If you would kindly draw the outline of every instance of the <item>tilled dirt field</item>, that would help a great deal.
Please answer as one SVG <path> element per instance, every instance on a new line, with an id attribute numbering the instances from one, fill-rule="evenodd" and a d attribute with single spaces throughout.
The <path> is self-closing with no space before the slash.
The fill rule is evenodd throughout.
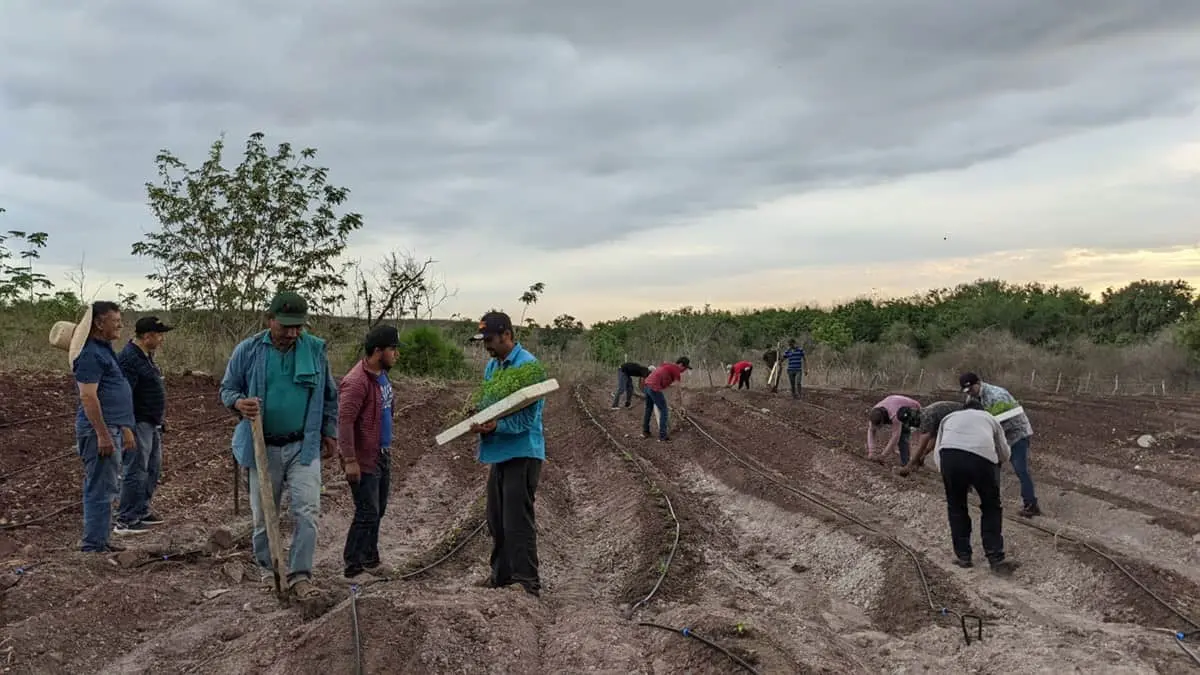
<path id="1" fill-rule="evenodd" d="M 235 673 L 352 673 L 389 673 L 557 672 L 670 673 L 741 672 L 745 666 L 762 673 L 925 672 L 1030 673 L 1034 672 L 1185 673 L 1199 668 L 1172 637 L 1200 616 L 1200 403 L 1176 399 L 1023 400 L 1035 427 L 1032 466 L 1045 516 L 1022 522 L 1015 478 L 1005 469 L 1006 542 L 1021 566 L 1010 580 L 952 566 L 941 481 L 930 468 L 906 479 L 862 458 L 866 408 L 882 393 L 811 391 L 799 402 L 781 394 L 687 390 L 688 421 L 676 415 L 674 443 L 660 444 L 640 438 L 641 407 L 610 411 L 605 386 L 567 388 L 550 397 L 545 420 L 548 454 L 537 503 L 544 595 L 539 601 L 517 590 L 480 589 L 491 540 L 480 526 L 484 470 L 468 438 L 437 449 L 432 436 L 451 422 L 467 388 L 399 381 L 393 487 L 380 545 L 393 580 L 353 591 L 340 579 L 342 543 L 353 507 L 333 460 L 326 460 L 315 580 L 331 600 L 328 610 L 314 619 L 276 600 L 257 578 L 242 539 L 207 541 L 221 526 L 236 534 L 249 515 L 243 475 L 235 516 L 229 438 L 233 419 L 220 408 L 212 380 L 171 378 L 163 479 L 154 508 L 169 521 L 150 534 L 123 538 L 131 551 L 118 557 L 78 553 L 80 462 L 72 447 L 74 398 L 67 378 L 9 373 L 0 379 L 0 559 L 5 566 L 0 582 L 0 669 L 4 672 Z M 1158 444 L 1142 450 L 1132 440 L 1147 432 Z M 717 647 L 668 631 L 686 628 Z"/>

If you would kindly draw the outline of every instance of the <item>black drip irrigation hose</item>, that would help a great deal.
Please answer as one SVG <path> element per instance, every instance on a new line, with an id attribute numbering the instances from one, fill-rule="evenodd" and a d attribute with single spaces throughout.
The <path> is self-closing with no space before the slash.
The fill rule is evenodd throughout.
<path id="1" fill-rule="evenodd" d="M 1067 542 L 1082 546 L 1105 559 L 1152 599 L 1187 624 L 1195 628 L 1200 629 L 1200 623 L 1184 614 L 1148 587 L 1114 557 L 1087 541 L 1071 537 L 1051 529 L 1023 519 L 1015 519 L 1006 515 L 1005 520 L 1036 530 Z M 1200 630 L 1195 630 L 1190 632 L 1179 631 L 1174 634 L 1175 643 L 1200 666 L 1200 657 L 1186 646 L 1185 641 L 1200 634 Z M 811 431 L 807 432 L 830 443 L 836 443 L 843 448 L 845 445 Z M 749 408 L 749 407 L 721 396 L 722 400 Z M 809 403 L 808 405 L 826 410 L 814 404 Z M 847 454 L 858 457 L 852 453 Z M 966 628 L 964 622 L 964 633 Z"/>
<path id="2" fill-rule="evenodd" d="M 433 562 L 418 569 L 398 576 L 394 578 L 383 579 L 383 582 L 410 580 L 440 565 L 448 560 L 452 557 L 485 528 L 486 521 L 482 522 L 448 552 Z"/>
<path id="3" fill-rule="evenodd" d="M 906 553 L 912 560 L 917 570 L 920 581 L 930 609 L 935 613 L 942 616 L 952 616 L 958 619 L 966 645 L 973 643 L 967 621 L 974 622 L 976 629 L 976 641 L 983 641 L 983 618 L 977 615 L 961 613 L 936 603 L 925 571 L 916 552 L 897 537 L 882 531 L 820 498 L 776 478 L 766 471 L 747 461 L 734 451 L 707 432 L 692 416 L 688 415 L 683 418 L 694 426 L 702 435 L 736 461 L 778 487 L 806 500 L 890 541 Z"/>
<path id="4" fill-rule="evenodd" d="M 663 497 L 674 525 L 674 537 L 670 552 L 663 564 L 659 577 L 650 592 L 641 600 L 632 606 L 629 612 L 630 616 L 645 605 L 658 591 L 666 577 L 678 547 L 681 529 L 679 520 L 668 495 L 659 487 L 642 464 L 640 458 L 621 444 L 594 416 L 581 395 L 582 387 L 576 384 L 574 395 L 578 406 L 595 427 L 607 438 L 612 446 L 622 455 L 635 463 L 650 486 Z M 652 627 L 695 639 L 725 655 L 742 668 L 754 675 L 758 675 L 758 671 L 724 647 L 702 636 L 698 635 L 688 627 L 678 629 L 650 622 L 638 622 L 639 626 Z"/>

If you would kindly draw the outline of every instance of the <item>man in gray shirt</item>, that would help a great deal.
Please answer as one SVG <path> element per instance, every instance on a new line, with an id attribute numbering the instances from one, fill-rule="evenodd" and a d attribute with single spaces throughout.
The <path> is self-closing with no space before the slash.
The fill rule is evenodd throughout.
<path id="1" fill-rule="evenodd" d="M 947 501 L 949 525 L 957 566 L 972 567 L 971 529 L 972 525 L 968 507 L 968 494 L 973 488 L 979 496 L 981 509 L 980 527 L 982 543 L 992 571 L 1007 576 L 1017 567 L 1016 563 L 1006 560 L 1002 532 L 1002 507 L 1000 495 L 1000 465 L 1012 457 L 1002 426 L 984 409 L 980 399 L 971 397 L 961 411 L 952 412 L 944 417 L 939 425 L 934 455 L 942 476 Z"/>

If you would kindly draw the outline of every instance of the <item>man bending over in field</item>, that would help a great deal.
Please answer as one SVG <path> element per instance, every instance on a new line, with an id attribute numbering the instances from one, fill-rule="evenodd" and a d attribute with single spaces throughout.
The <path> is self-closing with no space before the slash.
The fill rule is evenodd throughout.
<path id="1" fill-rule="evenodd" d="M 1026 414 L 1022 413 L 1001 423 L 1011 449 L 1011 464 L 1020 484 L 1023 507 L 1018 513 L 1022 516 L 1028 518 L 1041 515 L 1029 467 L 1029 453 L 1030 439 L 1033 434 L 1032 426 Z M 960 375 L 960 383 L 963 393 L 980 399 L 983 407 L 989 411 L 998 404 L 1009 404 L 1015 407 L 1018 403 L 1008 390 L 992 384 L 982 382 L 977 374 L 970 372 Z"/>
<path id="2" fill-rule="evenodd" d="M 631 399 L 633 392 L 633 378 L 639 378 L 639 390 L 644 384 L 644 380 L 654 368 L 644 366 L 635 362 L 628 362 L 618 367 L 618 386 L 611 405 L 611 409 L 617 409 L 621 394 L 625 393 L 625 402 L 624 407 L 629 408 L 631 404 Z"/>
<path id="3" fill-rule="evenodd" d="M 894 467 L 894 473 L 901 476 L 908 476 L 914 469 L 923 465 L 924 459 L 933 449 L 940 423 L 949 414 L 963 409 L 963 404 L 955 401 L 938 401 L 927 406 L 923 409 L 914 409 L 907 407 L 901 407 L 896 416 L 907 427 L 914 427 L 918 430 L 916 449 L 908 464 L 900 467 Z"/>
<path id="4" fill-rule="evenodd" d="M 898 451 L 902 467 L 909 463 L 910 438 L 910 428 L 896 417 L 903 406 L 920 412 L 921 405 L 916 400 L 900 395 L 892 395 L 883 399 L 868 411 L 869 423 L 867 433 L 867 458 L 876 461 L 885 461 L 884 457 Z M 882 450 L 876 453 L 876 432 L 885 424 L 891 426 L 891 433 L 888 442 Z"/>
<path id="5" fill-rule="evenodd" d="M 727 367 L 730 373 L 726 387 L 732 387 L 736 384 L 739 390 L 743 388 L 750 389 L 750 379 L 753 368 L 753 363 L 747 360 L 743 360 L 735 363 Z"/>
<path id="6" fill-rule="evenodd" d="M 659 366 L 646 378 L 643 390 L 645 397 L 645 408 L 642 432 L 643 438 L 650 438 L 650 422 L 656 407 L 659 415 L 659 442 L 669 442 L 668 407 L 665 392 L 673 383 L 681 381 L 683 372 L 690 368 L 690 360 L 685 356 L 681 356 L 673 363 L 664 363 Z"/>

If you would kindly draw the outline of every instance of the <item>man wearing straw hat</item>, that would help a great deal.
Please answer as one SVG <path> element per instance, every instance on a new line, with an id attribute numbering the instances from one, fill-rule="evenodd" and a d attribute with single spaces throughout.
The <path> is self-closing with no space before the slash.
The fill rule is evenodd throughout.
<path id="1" fill-rule="evenodd" d="M 75 422 L 77 449 L 85 468 L 82 497 L 83 517 L 82 552 L 116 552 L 123 548 L 109 543 L 112 526 L 112 503 L 119 493 L 123 450 L 134 447 L 134 409 L 131 389 L 123 373 L 111 343 L 121 334 L 122 320 L 119 305 L 108 301 L 95 301 L 85 312 L 79 323 L 58 322 L 51 328 L 50 341 L 56 348 L 66 348 L 79 393 L 79 404 Z"/>
<path id="2" fill-rule="evenodd" d="M 336 453 L 338 430 L 338 392 L 328 364 L 325 341 L 302 330 L 307 323 L 307 301 L 295 292 L 281 291 L 272 299 L 267 314 L 269 328 L 242 341 L 232 353 L 220 387 L 221 401 L 241 418 L 232 438 L 233 452 L 239 465 L 256 471 L 252 420 L 261 414 L 274 501 L 278 506 L 285 483 L 288 487 L 294 528 L 289 556 L 287 582 L 296 599 L 307 600 L 321 595 L 311 581 L 320 505 L 322 451 L 330 455 Z M 260 502 L 258 480 L 248 482 L 254 523 L 253 552 L 265 579 L 271 577 L 272 563 L 265 517 Z"/>

